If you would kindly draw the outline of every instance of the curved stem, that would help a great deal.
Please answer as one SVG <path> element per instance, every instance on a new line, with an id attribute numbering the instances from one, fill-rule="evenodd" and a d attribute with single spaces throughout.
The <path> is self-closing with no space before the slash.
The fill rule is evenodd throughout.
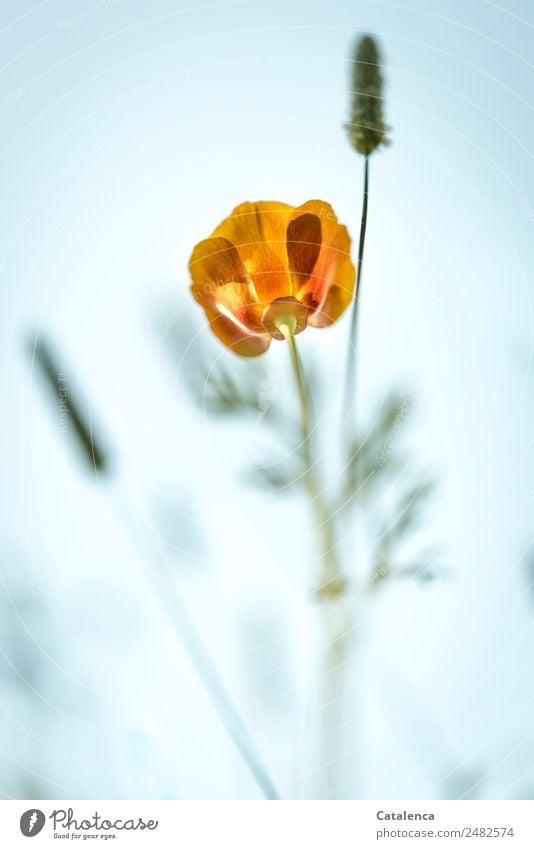
<path id="1" fill-rule="evenodd" d="M 364 157 L 364 183 L 360 229 L 356 277 L 356 286 L 351 318 L 351 323 L 348 348 L 345 393 L 345 416 L 348 421 L 354 409 L 356 385 L 356 356 L 357 334 L 357 323 L 362 274 L 367 222 L 369 187 L 369 153 Z"/>
<path id="2" fill-rule="evenodd" d="M 323 496 L 323 492 L 314 461 L 311 439 L 311 407 L 304 374 L 298 353 L 294 334 L 289 325 L 284 323 L 279 328 L 287 342 L 299 397 L 301 417 L 302 444 L 306 468 L 306 483 L 310 504 L 313 512 L 315 529 L 318 537 L 320 557 L 320 570 L 316 593 L 319 598 L 340 596 L 344 589 L 344 582 L 337 559 L 335 535 L 331 517 Z"/>

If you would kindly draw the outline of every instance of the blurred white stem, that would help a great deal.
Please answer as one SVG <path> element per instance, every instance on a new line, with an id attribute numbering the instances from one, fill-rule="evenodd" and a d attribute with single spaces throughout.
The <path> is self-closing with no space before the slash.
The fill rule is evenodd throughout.
<path id="1" fill-rule="evenodd" d="M 307 798 L 354 798 L 354 779 L 351 768 L 354 761 L 351 741 L 354 724 L 352 713 L 355 703 L 353 698 L 354 684 L 352 666 L 354 627 L 353 596 L 348 594 L 338 561 L 335 532 L 330 511 L 325 499 L 313 455 L 311 441 L 311 411 L 307 388 L 292 329 L 286 324 L 280 324 L 280 330 L 287 340 L 300 402 L 302 443 L 306 469 L 306 481 L 318 546 L 319 572 L 315 593 L 317 633 L 312 703 L 310 721 L 310 735 L 307 741 L 306 771 L 308 776 L 305 791 Z"/>
<path id="2" fill-rule="evenodd" d="M 356 768 L 360 762 L 356 749 L 360 743 L 357 735 L 358 725 L 356 712 L 359 701 L 357 693 L 360 677 L 357 651 L 358 647 L 354 598 L 347 594 L 334 601 L 320 600 L 316 606 L 316 665 L 313 670 L 314 682 L 310 722 L 310 751 L 307 796 L 319 799 L 351 799 L 357 796 Z"/>

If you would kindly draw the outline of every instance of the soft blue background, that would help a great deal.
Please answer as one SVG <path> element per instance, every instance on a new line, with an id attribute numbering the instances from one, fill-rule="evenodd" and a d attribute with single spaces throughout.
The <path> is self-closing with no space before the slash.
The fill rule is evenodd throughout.
<path id="1" fill-rule="evenodd" d="M 354 235 L 358 225 L 362 166 L 346 141 L 350 44 L 358 32 L 373 31 L 383 47 L 393 145 L 372 159 L 370 217 L 361 319 L 361 410 L 370 410 L 397 383 L 418 396 L 413 432 L 414 465 L 431 468 L 442 484 L 427 532 L 454 570 L 453 578 L 425 590 L 410 584 L 391 586 L 376 602 L 366 641 L 360 791 L 365 797 L 533 796 L 533 594 L 528 565 L 534 503 L 532 471 L 532 301 L 534 194 L 532 161 L 534 12 L 529 2 L 332 0 L 327 2 L 241 0 L 217 3 L 114 0 L 27 3 L 3 1 L 1 10 L 0 215 L 2 415 L 0 791 L 7 797 L 119 797 L 254 798 L 258 793 L 228 741 L 185 655 L 175 644 L 115 510 L 121 488 L 135 494 L 167 547 L 185 598 L 285 796 L 297 796 L 298 732 L 306 709 L 307 602 L 312 570 L 305 511 L 297 502 L 266 499 L 241 487 L 238 472 L 260 452 L 264 433 L 213 424 L 193 409 L 183 388 L 189 352 L 175 353 L 175 340 L 209 332 L 189 304 L 187 262 L 192 246 L 241 200 L 326 198 Z M 66 380 L 83 387 L 96 419 L 121 454 L 114 489 L 85 476 L 27 358 L 26 339 L 41 328 L 65 355 Z M 302 349 L 326 360 L 333 376 L 341 366 L 346 320 L 327 332 L 306 334 Z M 268 360 L 275 387 L 286 363 L 279 345 Z"/>

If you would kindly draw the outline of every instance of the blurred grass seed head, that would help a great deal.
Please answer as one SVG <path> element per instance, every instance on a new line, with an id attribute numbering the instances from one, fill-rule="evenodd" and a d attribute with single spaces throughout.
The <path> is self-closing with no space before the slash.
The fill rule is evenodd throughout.
<path id="1" fill-rule="evenodd" d="M 352 82 L 351 88 L 352 98 L 350 121 L 345 125 L 351 145 L 360 155 L 368 156 L 380 146 L 390 144 L 387 134 L 390 128 L 384 123 L 382 98 L 383 78 L 380 65 L 381 57 L 376 41 L 370 35 L 365 35 L 356 42 L 353 55 Z"/>

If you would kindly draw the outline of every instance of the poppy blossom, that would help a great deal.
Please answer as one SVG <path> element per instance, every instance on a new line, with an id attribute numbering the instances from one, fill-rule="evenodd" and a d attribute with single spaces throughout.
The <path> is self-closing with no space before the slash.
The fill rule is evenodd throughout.
<path id="1" fill-rule="evenodd" d="M 319 200 L 311 200 L 297 207 L 277 202 L 246 202 L 238 206 L 213 232 L 209 238 L 198 243 L 194 249 L 189 264 L 193 296 L 203 308 L 214 333 L 228 347 L 241 356 L 255 356 L 265 352 L 273 339 L 285 338 L 280 329 L 285 323 L 295 335 L 309 326 L 325 327 L 337 320 L 351 301 L 355 280 L 355 269 L 350 256 L 350 237 L 345 226 L 339 224 L 330 204 Z"/>

